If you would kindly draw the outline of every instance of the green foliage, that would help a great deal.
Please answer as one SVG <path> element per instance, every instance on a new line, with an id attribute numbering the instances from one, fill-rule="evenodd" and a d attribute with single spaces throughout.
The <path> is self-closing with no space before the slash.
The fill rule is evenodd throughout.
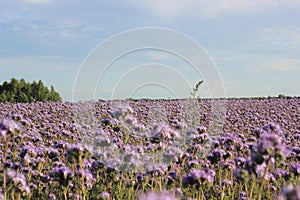
<path id="1" fill-rule="evenodd" d="M 40 80 L 38 82 L 34 81 L 32 83 L 28 82 L 27 82 L 23 79 L 19 80 L 12 78 L 9 82 L 5 81 L 1 86 L 0 84 L 0 102 L 24 103 L 39 101 L 60 101 L 62 100 L 58 92 L 57 93 L 52 85 L 51 86 L 50 91 L 45 85 L 44 87 L 44 83 Z"/>
<path id="2" fill-rule="evenodd" d="M 204 81 L 202 80 L 198 82 L 193 89 L 193 92 L 191 94 L 194 99 L 199 98 L 199 95 L 197 98 L 197 94 L 200 86 Z"/>
<path id="3" fill-rule="evenodd" d="M 291 99 L 292 97 L 291 96 L 287 96 L 283 94 L 279 94 L 278 97 L 279 98 Z"/>

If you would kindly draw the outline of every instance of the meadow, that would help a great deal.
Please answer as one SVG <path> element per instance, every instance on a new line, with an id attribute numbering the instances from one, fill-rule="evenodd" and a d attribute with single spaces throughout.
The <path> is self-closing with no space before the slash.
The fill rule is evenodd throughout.
<path id="1" fill-rule="evenodd" d="M 18 103 L 0 103 L 0 199 L 80 199 L 84 200 L 109 199 L 165 199 L 242 199 L 269 199 L 300 200 L 300 98 L 294 98 L 267 98 L 223 99 L 219 100 L 224 106 L 222 116 L 215 116 L 212 107 L 215 100 L 205 99 L 194 102 L 195 107 L 191 109 L 180 100 L 132 100 L 122 101 L 119 108 L 113 101 L 104 101 L 85 103 L 54 102 Z"/>

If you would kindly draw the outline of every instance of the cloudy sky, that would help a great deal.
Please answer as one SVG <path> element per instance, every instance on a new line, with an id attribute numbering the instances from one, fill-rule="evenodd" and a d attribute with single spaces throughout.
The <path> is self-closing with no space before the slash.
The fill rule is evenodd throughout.
<path id="1" fill-rule="evenodd" d="M 42 79 L 47 86 L 53 84 L 65 101 L 71 101 L 75 91 L 76 100 L 80 99 L 120 97 L 145 97 L 152 98 L 185 97 L 198 80 L 204 79 L 206 84 L 199 91 L 203 97 L 216 96 L 238 97 L 261 96 L 276 96 L 280 94 L 300 96 L 300 1 L 294 0 L 281 1 L 277 0 L 222 0 L 104 0 L 82 1 L 76 0 L 0 0 L 0 82 L 8 80 L 13 77 L 29 81 Z M 158 48 L 148 48 L 132 51 L 123 55 L 119 50 L 127 45 L 143 44 L 151 38 Z M 133 30 L 143 30 L 144 27 L 151 27 L 161 28 L 161 32 L 152 33 L 148 28 L 140 35 Z M 202 53 L 187 45 L 186 38 L 202 47 Z M 181 51 L 190 63 L 178 54 L 174 54 L 173 49 Z M 199 73 L 197 77 L 192 65 L 196 62 Z M 165 50 L 158 49 L 165 44 L 169 48 Z M 212 74 L 205 73 L 213 68 Z M 101 73 L 106 65 L 106 72 Z"/>

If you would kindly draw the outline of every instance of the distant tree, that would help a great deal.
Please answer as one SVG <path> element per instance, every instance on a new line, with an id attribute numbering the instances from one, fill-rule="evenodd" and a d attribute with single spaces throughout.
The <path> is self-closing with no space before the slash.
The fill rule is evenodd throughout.
<path id="1" fill-rule="evenodd" d="M 7 101 L 7 97 L 5 93 L 7 92 L 2 92 L 0 95 L 0 102 L 6 102 Z"/>
<path id="2" fill-rule="evenodd" d="M 285 95 L 284 94 L 280 94 L 279 93 L 278 98 L 285 98 Z"/>
<path id="3" fill-rule="evenodd" d="M 10 82 L 4 81 L 2 85 L 0 85 L 0 102 L 4 102 L 21 103 L 39 101 L 60 101 L 62 100 L 58 92 L 57 93 L 52 85 L 51 86 L 50 92 L 47 86 L 46 88 L 44 84 L 40 79 L 38 82 L 34 81 L 31 83 L 27 82 L 23 79 L 22 78 L 19 82 L 16 78 L 12 78 Z"/>
<path id="4" fill-rule="evenodd" d="M 50 101 L 61 101 L 61 98 L 58 92 L 56 92 L 53 85 L 51 85 L 50 93 L 49 98 Z"/>

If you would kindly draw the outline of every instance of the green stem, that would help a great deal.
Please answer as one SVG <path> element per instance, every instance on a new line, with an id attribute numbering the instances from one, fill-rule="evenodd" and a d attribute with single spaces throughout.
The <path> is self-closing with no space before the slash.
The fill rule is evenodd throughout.
<path id="1" fill-rule="evenodd" d="M 256 183 L 256 179 L 255 177 L 253 182 L 251 182 L 252 184 L 250 193 L 250 197 L 248 198 L 252 199 L 252 198 L 254 187 Z"/>
<path id="2" fill-rule="evenodd" d="M 7 199 L 7 195 L 6 180 L 6 169 L 4 165 L 5 165 L 8 151 L 8 139 L 6 135 L 4 140 L 5 146 L 4 152 L 3 165 L 3 185 L 4 199 Z"/>
<path id="3" fill-rule="evenodd" d="M 80 163 L 79 166 L 80 164 L 81 176 L 81 184 L 82 194 L 83 200 L 87 199 L 85 197 L 85 191 L 84 182 L 84 178 L 82 164 L 81 160 L 80 159 Z"/>
<path id="4" fill-rule="evenodd" d="M 266 168 L 263 175 L 260 187 L 259 188 L 259 196 L 258 200 L 261 200 L 262 192 L 263 186 L 264 188 L 265 177 L 268 172 L 270 164 L 270 160 L 268 159 L 267 161 Z"/>
<path id="5" fill-rule="evenodd" d="M 65 188 L 63 189 L 64 199 L 65 200 L 69 199 L 67 197 L 67 190 L 69 189 Z"/>

